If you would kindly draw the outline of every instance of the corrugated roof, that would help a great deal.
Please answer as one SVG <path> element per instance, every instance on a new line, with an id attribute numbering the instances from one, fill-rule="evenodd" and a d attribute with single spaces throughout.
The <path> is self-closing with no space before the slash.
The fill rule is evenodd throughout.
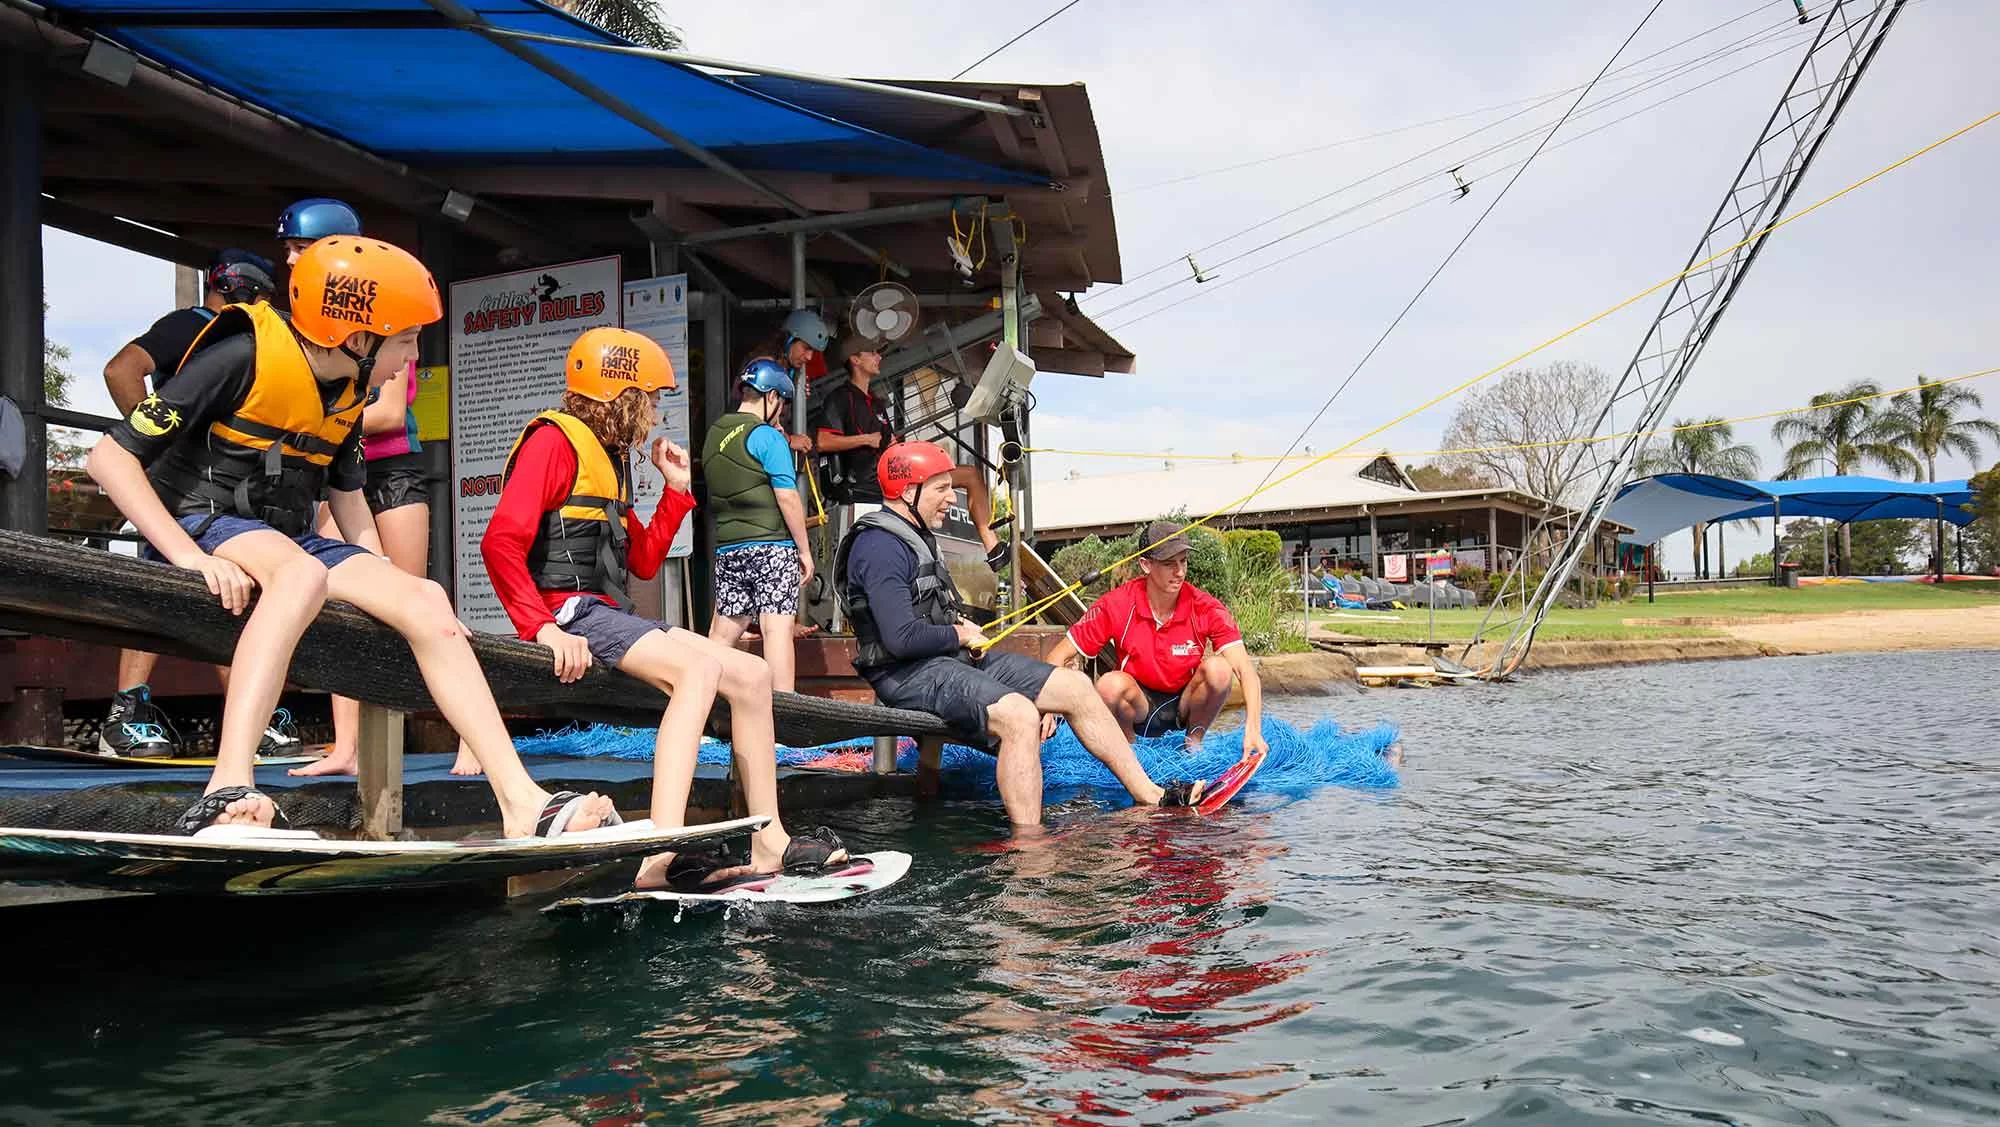
<path id="1" fill-rule="evenodd" d="M 433 165 L 491 161 L 692 167 L 683 153 L 418 0 L 54 0 L 46 5 L 72 26 L 80 24 L 216 88 L 381 155 Z M 537 43 L 530 47 L 742 169 L 904 177 L 989 184 L 1044 184 L 1047 177 L 999 167 L 834 118 L 679 64 Z M 617 44 L 624 41 L 534 0 L 478 0 L 477 13 L 495 27 Z"/>

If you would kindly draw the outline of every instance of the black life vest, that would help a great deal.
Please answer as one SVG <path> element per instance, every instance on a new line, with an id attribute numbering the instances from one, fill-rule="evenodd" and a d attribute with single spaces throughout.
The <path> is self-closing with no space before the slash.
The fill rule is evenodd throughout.
<path id="1" fill-rule="evenodd" d="M 879 529 L 898 538 L 915 553 L 917 563 L 911 596 L 916 616 L 935 625 L 954 626 L 963 614 L 962 600 L 930 537 L 919 532 L 906 518 L 883 508 L 862 516 L 843 539 L 835 560 L 835 589 L 843 614 L 850 620 L 858 645 L 853 663 L 858 672 L 893 665 L 898 661 L 883 644 L 880 631 L 864 591 L 852 588 L 848 579 L 848 563 L 855 540 L 868 529 Z"/>
<path id="2" fill-rule="evenodd" d="M 630 510 L 631 486 L 623 459 L 612 457 L 588 426 L 574 416 L 551 409 L 532 418 L 510 451 L 503 473 L 503 482 L 511 476 L 520 447 L 537 428 L 553 425 L 567 439 L 577 458 L 578 470 L 569 495 L 558 508 L 545 513 L 527 556 L 527 566 L 539 589 L 605 594 L 623 606 L 627 603 L 626 586 L 629 576 L 627 556 L 629 539 L 624 516 Z"/>

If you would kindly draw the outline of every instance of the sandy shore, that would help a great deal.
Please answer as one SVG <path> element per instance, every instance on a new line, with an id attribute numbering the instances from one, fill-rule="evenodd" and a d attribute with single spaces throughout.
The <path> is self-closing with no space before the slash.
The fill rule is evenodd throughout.
<path id="1" fill-rule="evenodd" d="M 2000 649 L 2000 605 L 1957 609 L 1880 611 L 1858 611 L 1829 615 L 1775 617 L 1716 625 L 1732 636 L 1786 654 L 1938 650 Z"/>

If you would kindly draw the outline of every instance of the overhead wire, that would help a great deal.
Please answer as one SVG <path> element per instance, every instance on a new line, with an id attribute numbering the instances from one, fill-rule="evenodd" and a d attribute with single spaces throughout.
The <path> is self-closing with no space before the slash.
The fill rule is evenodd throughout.
<path id="1" fill-rule="evenodd" d="M 1435 181 L 1441 175 L 1541 135 L 1545 141 L 1551 125 L 1544 123 L 1425 172 L 1377 194 L 1212 263 L 1204 268 L 1210 276 L 1218 269 L 1271 248 L 1358 211 Z M 1556 149 L 1665 105 L 1789 52 L 1796 42 L 1788 42 L 1767 54 L 1558 143 Z M 1360 178 L 1273 218 L 1280 218 L 1325 201 L 1449 146 L 1448 142 Z M 1138 296 L 1109 307 L 1090 309 L 1092 318 L 1102 318 L 1192 282 L 1189 277 L 1178 277 Z M 1585 107 L 1576 117 L 1590 116 L 1659 84 L 1647 83 L 1609 96 Z M 1188 253 L 1201 254 L 1271 222 L 1267 220 Z M 1122 285 L 1129 286 L 1144 277 L 1184 261 L 1183 257 L 1136 276 Z M 1475 179 L 1496 174 L 1521 165 L 1517 162 L 1476 173 Z M 1448 188 L 1427 197 L 1426 202 L 1457 194 L 1457 188 Z M 1123 287 L 1102 296 L 1111 297 L 1123 295 Z"/>
<path id="2" fill-rule="evenodd" d="M 1563 126 L 1583 103 L 1596 84 L 1643 30 L 1666 0 L 1656 0 L 1562 115 L 1447 253 L 1288 445 L 1285 453 L 1289 454 L 1305 437 L 1376 354 L 1480 228 Z"/>
<path id="3" fill-rule="evenodd" d="M 963 78 L 969 72 L 991 59 L 1073 7 L 1082 0 L 1069 0 L 1063 5 L 952 76 L 953 81 Z"/>
<path id="4" fill-rule="evenodd" d="M 1387 137 L 1528 104 L 1545 105 L 1577 91 L 1578 85 L 1555 90 L 1365 134 L 1323 142 L 1228 165 L 1192 172 L 1119 190 L 1114 195 L 1123 197 L 1174 185 Z M 1617 68 L 1608 77 L 1627 76 L 1673 69 L 1684 64 L 1671 64 L 1648 71 L 1636 70 L 1644 63 L 1755 15 L 1771 5 L 1767 3 L 1712 26 Z M 1751 38 L 1776 30 L 1787 30 L 1797 25 L 1789 16 L 1778 23 L 1753 34 Z"/>
<path id="5" fill-rule="evenodd" d="M 1522 109 L 1468 131 L 1327 192 L 1318 195 L 1212 241 L 1175 256 L 1136 274 L 1097 296 L 1113 296 L 1123 288 L 1183 262 L 1187 254 L 1201 254 L 1242 237 L 1385 175 L 1520 118 L 1559 98 L 1560 94 L 1539 99 Z M 1587 115 L 1736 54 L 1756 50 L 1777 39 L 1800 41 L 1810 37 L 1793 26 L 1774 25 L 1737 41 L 1667 67 L 1665 72 L 1608 95 L 1581 111 Z M 1538 125 L 1476 153 L 1470 160 L 1543 133 L 1548 126 Z"/>
<path id="6" fill-rule="evenodd" d="M 1281 477 L 1261 483 L 1256 489 L 1189 523 L 1186 527 L 1202 527 L 1260 495 L 1330 460 L 1478 384 L 1620 312 L 1694 274 L 1710 267 L 1713 263 L 1804 218 L 1999 118 L 2000 110 L 1990 112 L 1789 215 L 1783 216 L 1634 294 L 1451 387 Z M 1013 622 L 997 634 L 985 638 L 985 649 L 1012 634 L 1040 611 L 1085 586 L 1104 572 L 1132 561 L 1158 545 L 1144 544 L 1133 552 L 1046 597 L 1013 609 L 995 620 L 995 624 Z"/>
<path id="7" fill-rule="evenodd" d="M 1788 44 L 1725 72 L 1568 137 L 1549 146 L 1550 151 L 1562 149 L 1752 69 L 1772 59 L 1789 54 L 1793 44 Z M 1255 266 L 1220 283 L 1105 327 L 1109 331 L 1118 331 L 1304 255 L 1376 223 L 1372 222 Z M 1434 181 L 1437 174 L 1432 172 L 1329 217 L 1336 218 L 1357 211 L 1420 184 Z M 1113 308 L 1093 311 L 1093 317 L 1103 317 L 1186 284 L 1186 279 L 1179 279 Z M 1391 214 L 1391 218 L 1458 193 L 1456 188 L 1446 188 L 1421 199 L 1416 203 Z M 1208 266 L 1209 272 L 1285 240 L 1281 238 Z M 1488 177 L 1520 167 L 1525 161 L 1515 161 L 1477 172 L 1475 179 Z M 1509 147 L 1518 139 L 1488 148 L 1479 155 L 1490 155 L 1494 148 Z"/>

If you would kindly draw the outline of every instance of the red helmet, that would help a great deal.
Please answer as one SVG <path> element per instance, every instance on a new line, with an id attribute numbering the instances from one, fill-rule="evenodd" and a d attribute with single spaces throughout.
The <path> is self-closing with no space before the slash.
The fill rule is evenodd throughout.
<path id="1" fill-rule="evenodd" d="M 877 474 L 884 498 L 888 500 L 900 500 L 904 489 L 910 486 L 920 486 L 932 477 L 953 472 L 955 461 L 939 446 L 927 441 L 907 441 L 894 444 L 883 451 L 877 463 Z"/>

